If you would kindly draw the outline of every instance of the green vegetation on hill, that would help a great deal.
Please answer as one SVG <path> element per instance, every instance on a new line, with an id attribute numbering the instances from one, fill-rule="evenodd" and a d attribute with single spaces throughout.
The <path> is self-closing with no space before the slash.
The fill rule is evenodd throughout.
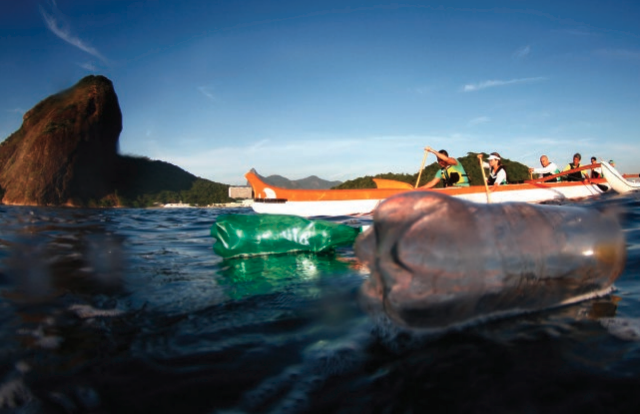
<path id="1" fill-rule="evenodd" d="M 418 171 L 414 174 L 396 174 L 392 173 L 380 174 L 373 176 L 360 177 L 353 180 L 346 181 L 340 185 L 333 188 L 340 189 L 376 188 L 372 178 L 382 178 L 400 181 L 415 185 L 418 175 Z M 484 185 L 482 178 L 482 174 L 476 153 L 469 152 L 466 156 L 457 158 L 464 168 L 468 175 L 471 185 Z M 503 158 L 502 161 L 507 172 L 508 178 L 510 183 L 520 183 L 530 178 L 528 170 L 528 167 L 518 162 Z M 434 162 L 424 168 L 421 176 L 419 185 L 422 186 L 430 181 L 440 167 L 438 163 Z M 435 188 L 443 187 L 442 180 Z M 485 162 L 488 155 L 483 152 Z"/>
<path id="2" fill-rule="evenodd" d="M 393 173 L 390 172 L 378 174 L 374 176 L 367 176 L 361 177 L 351 180 L 346 181 L 340 185 L 333 188 L 338 189 L 347 189 L 370 188 L 376 188 L 373 178 L 380 178 L 393 180 L 405 182 L 415 185 L 417 174 L 413 175 L 404 173 Z"/>
<path id="3" fill-rule="evenodd" d="M 150 159 L 146 157 L 120 156 L 119 161 L 118 176 L 114 186 L 116 190 L 114 197 L 108 197 L 95 204 L 103 206 L 118 205 L 132 207 L 148 207 L 160 204 L 175 203 L 181 202 L 197 206 L 203 206 L 234 201 L 228 197 L 229 185 L 218 183 L 197 177 L 170 163 Z"/>

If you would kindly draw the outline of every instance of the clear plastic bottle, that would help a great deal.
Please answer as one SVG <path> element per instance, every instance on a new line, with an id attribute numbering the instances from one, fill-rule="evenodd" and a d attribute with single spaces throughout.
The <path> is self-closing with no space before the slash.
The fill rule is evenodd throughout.
<path id="1" fill-rule="evenodd" d="M 374 225 L 356 241 L 356 255 L 370 267 L 371 275 L 361 290 L 364 305 L 372 312 L 383 312 L 401 325 L 419 328 L 439 328 L 496 315 L 539 310 L 572 302 L 607 293 L 624 268 L 626 257 L 625 239 L 616 217 L 588 207 L 549 205 L 536 205 L 524 203 L 477 204 L 440 194 L 425 192 L 411 192 L 386 199 L 374 212 Z"/>

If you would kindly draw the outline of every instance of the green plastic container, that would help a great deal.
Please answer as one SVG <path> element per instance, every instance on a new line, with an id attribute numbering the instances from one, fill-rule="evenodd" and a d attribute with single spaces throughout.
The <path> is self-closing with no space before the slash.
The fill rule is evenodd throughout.
<path id="1" fill-rule="evenodd" d="M 321 220 L 311 220 L 296 216 L 282 215 L 241 215 L 229 214 L 219 216 L 211 228 L 211 236 L 215 238 L 214 251 L 224 258 L 297 252 L 323 252 L 332 250 L 336 247 L 353 245 L 362 228 Z"/>

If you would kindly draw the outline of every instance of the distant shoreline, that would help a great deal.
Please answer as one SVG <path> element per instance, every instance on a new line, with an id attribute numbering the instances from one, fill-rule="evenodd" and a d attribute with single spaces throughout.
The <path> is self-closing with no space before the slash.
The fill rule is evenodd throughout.
<path id="1" fill-rule="evenodd" d="M 181 203 L 170 203 L 163 205 L 157 207 L 159 208 L 219 208 L 229 208 L 250 207 L 253 203 L 253 199 L 248 199 L 241 202 L 223 203 L 216 203 L 204 206 L 194 206 L 189 204 Z"/>
<path id="2" fill-rule="evenodd" d="M 222 203 L 216 203 L 204 206 L 197 206 L 188 204 L 176 203 L 170 203 L 165 205 L 161 205 L 146 207 L 113 206 L 111 207 L 88 207 L 66 206 L 46 206 L 28 205 L 6 204 L 0 202 L 0 206 L 13 207 L 27 207 L 50 208 L 77 208 L 81 209 L 86 208 L 122 209 L 133 208 L 158 209 L 173 209 L 196 208 L 243 208 L 245 207 L 250 208 L 254 201 L 250 199 L 242 202 Z"/>

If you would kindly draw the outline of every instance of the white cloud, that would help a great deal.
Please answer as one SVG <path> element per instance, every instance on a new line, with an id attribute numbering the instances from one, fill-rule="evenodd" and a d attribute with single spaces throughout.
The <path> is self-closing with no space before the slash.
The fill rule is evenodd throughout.
<path id="1" fill-rule="evenodd" d="M 575 36 L 588 36 L 593 35 L 593 33 L 587 30 L 573 29 L 569 29 L 567 30 L 563 30 L 564 33 Z"/>
<path id="2" fill-rule="evenodd" d="M 439 149 L 445 142 L 447 149 L 457 154 L 462 152 L 453 148 L 458 141 L 467 141 L 463 136 L 449 136 L 445 137 L 409 135 L 407 136 L 382 136 L 357 138 L 337 137 L 318 137 L 306 140 L 262 139 L 243 145 L 239 144 L 220 148 L 207 148 L 201 145 L 196 151 L 191 146 L 189 150 L 182 151 L 174 149 L 148 148 L 144 152 L 155 158 L 177 165 L 195 175 L 218 182 L 230 184 L 244 184 L 244 174 L 253 167 L 262 175 L 279 174 L 294 180 L 313 175 L 326 179 L 343 181 L 361 176 L 384 172 L 413 173 L 417 171 L 424 154 L 425 145 L 437 145 Z M 427 163 L 434 162 L 434 158 L 430 156 Z"/>
<path id="3" fill-rule="evenodd" d="M 254 152 L 259 150 L 269 143 L 270 140 L 268 139 L 263 139 L 250 146 L 249 149 L 250 152 Z"/>
<path id="4" fill-rule="evenodd" d="M 210 90 L 211 88 L 204 86 L 199 86 L 197 89 L 198 91 L 204 95 L 204 96 L 213 101 L 216 101 L 216 99 L 212 92 Z"/>
<path id="5" fill-rule="evenodd" d="M 470 125 L 476 125 L 486 123 L 490 121 L 490 118 L 485 116 L 482 116 L 471 119 L 469 122 Z"/>
<path id="6" fill-rule="evenodd" d="M 530 54 L 531 50 L 530 46 L 528 45 L 527 45 L 515 51 L 513 55 L 516 58 L 524 58 Z"/>
<path id="7" fill-rule="evenodd" d="M 640 59 L 640 51 L 636 50 L 616 49 L 601 49 L 594 52 L 601 56 L 614 58 L 627 59 Z"/>
<path id="8" fill-rule="evenodd" d="M 414 89 L 414 92 L 420 95 L 422 95 L 430 93 L 432 88 L 423 86 L 424 87 L 418 87 Z"/>
<path id="9" fill-rule="evenodd" d="M 62 40 L 99 59 L 106 63 L 107 59 L 95 48 L 87 44 L 78 37 L 73 34 L 70 27 L 65 21 L 58 9 L 55 1 L 51 2 L 52 8 L 52 13 L 47 12 L 41 5 L 40 8 L 40 12 L 48 29 Z"/>
<path id="10" fill-rule="evenodd" d="M 93 63 L 89 62 L 87 62 L 79 64 L 79 66 L 91 72 L 97 72 L 98 70 L 98 69 Z"/>
<path id="11" fill-rule="evenodd" d="M 537 82 L 542 81 L 548 79 L 544 77 L 533 77 L 531 78 L 526 78 L 506 80 L 489 80 L 474 84 L 468 84 L 464 85 L 462 91 L 465 92 L 470 92 L 495 87 L 504 86 L 522 83 L 526 83 Z"/>

